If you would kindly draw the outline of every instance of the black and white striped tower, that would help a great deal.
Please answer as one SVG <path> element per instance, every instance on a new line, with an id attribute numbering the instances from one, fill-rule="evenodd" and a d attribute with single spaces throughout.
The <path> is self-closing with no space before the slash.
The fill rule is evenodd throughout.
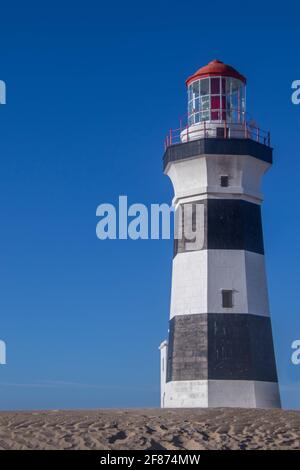
<path id="1" fill-rule="evenodd" d="M 192 205 L 193 211 L 184 220 L 184 234 L 188 225 L 194 224 L 197 204 L 201 205 L 203 242 L 200 246 L 189 243 L 185 237 L 174 241 L 174 249 L 169 334 L 169 340 L 161 343 L 161 407 L 239 407 L 280 408 L 280 401 L 269 310 L 261 217 L 261 185 L 262 177 L 272 164 L 272 151 L 269 134 L 262 131 L 251 121 L 246 118 L 245 101 L 246 78 L 231 67 L 215 60 L 199 70 L 187 80 L 188 94 L 188 122 L 186 127 L 178 129 L 178 140 L 172 131 L 168 137 L 164 157 L 164 171 L 171 179 L 174 189 L 173 203 L 176 210 L 181 210 L 187 204 Z"/>

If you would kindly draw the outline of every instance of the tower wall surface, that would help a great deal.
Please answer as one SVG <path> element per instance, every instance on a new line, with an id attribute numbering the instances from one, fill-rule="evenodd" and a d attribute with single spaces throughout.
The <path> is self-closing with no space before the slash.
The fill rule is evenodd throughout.
<path id="1" fill-rule="evenodd" d="M 202 219 L 200 223 L 202 234 L 202 246 L 193 245 L 183 236 L 174 240 L 174 249 L 168 348 L 164 350 L 167 362 L 164 379 L 162 407 L 204 407 L 213 406 L 264 407 L 269 408 L 280 407 L 280 402 L 270 317 L 264 254 L 264 247 L 260 205 L 262 200 L 261 186 L 262 178 L 272 163 L 272 148 L 247 139 L 218 139 L 210 138 L 169 146 L 164 155 L 164 171 L 171 179 L 174 189 L 173 205 L 179 211 L 188 203 L 201 206 Z M 186 226 L 193 227 L 195 216 L 191 213 L 182 219 L 180 227 L 184 235 Z M 230 292 L 232 305 L 224 305 L 223 292 Z M 228 181 L 226 186 L 220 184 L 224 175 Z"/>

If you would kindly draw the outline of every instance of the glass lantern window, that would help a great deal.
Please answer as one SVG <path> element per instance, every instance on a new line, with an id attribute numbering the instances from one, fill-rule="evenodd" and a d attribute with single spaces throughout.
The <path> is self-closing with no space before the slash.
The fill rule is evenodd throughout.
<path id="1" fill-rule="evenodd" d="M 200 84 L 200 93 L 203 97 L 203 95 L 208 95 L 210 93 L 209 78 L 204 78 L 206 79 L 199 80 Z"/>
<path id="2" fill-rule="evenodd" d="M 208 77 L 193 82 L 188 88 L 188 121 L 190 125 L 204 121 L 225 121 L 236 123 L 242 123 L 245 119 L 245 87 L 244 83 L 237 79 L 229 77 Z"/>
<path id="3" fill-rule="evenodd" d="M 211 95 L 219 95 L 220 93 L 220 77 L 216 77 L 218 78 L 211 78 Z"/>

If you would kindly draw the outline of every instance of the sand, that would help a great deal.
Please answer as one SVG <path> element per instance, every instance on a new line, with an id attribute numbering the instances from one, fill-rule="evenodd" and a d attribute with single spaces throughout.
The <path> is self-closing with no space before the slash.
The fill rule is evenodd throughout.
<path id="1" fill-rule="evenodd" d="M 174 410 L 146 409 L 70 411 L 10 412 L 0 412 L 0 449 L 97 449 L 101 450 L 120 449 L 168 450 L 237 449 L 300 449 L 300 411 L 235 409 L 218 409 L 180 409 Z"/>

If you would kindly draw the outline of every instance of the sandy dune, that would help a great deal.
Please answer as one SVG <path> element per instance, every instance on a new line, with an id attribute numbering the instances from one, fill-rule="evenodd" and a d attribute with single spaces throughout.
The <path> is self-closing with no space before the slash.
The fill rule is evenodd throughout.
<path id="1" fill-rule="evenodd" d="M 121 449 L 145 449 L 149 450 L 176 449 L 300 449 L 300 411 L 233 409 L 164 410 L 154 409 L 132 409 L 126 410 L 55 411 L 35 412 L 0 412 L 0 449 Z"/>

